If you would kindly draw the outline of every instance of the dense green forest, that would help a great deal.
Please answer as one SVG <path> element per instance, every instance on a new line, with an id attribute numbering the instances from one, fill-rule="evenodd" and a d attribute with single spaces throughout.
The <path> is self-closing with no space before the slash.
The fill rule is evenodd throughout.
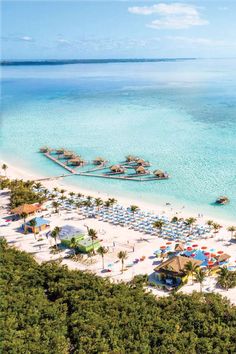
<path id="1" fill-rule="evenodd" d="M 102 353 L 111 353 L 115 354 L 130 353 L 192 353 L 236 353 L 236 308 L 230 305 L 228 301 L 215 294 L 204 295 L 196 292 L 190 296 L 179 294 L 157 299 L 152 295 L 146 294 L 140 279 L 129 284 L 112 284 L 107 280 L 81 271 L 71 271 L 54 262 L 38 265 L 31 256 L 8 246 L 3 238 L 0 245 L 1 302 L 1 324 L 0 353 L 62 354 L 69 353 L 83 354 Z"/>

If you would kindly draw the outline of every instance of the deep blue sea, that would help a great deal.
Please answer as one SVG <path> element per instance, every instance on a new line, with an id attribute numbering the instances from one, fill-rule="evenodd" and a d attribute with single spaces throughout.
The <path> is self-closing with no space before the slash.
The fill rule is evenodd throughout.
<path id="1" fill-rule="evenodd" d="M 188 207 L 201 212 L 232 220 L 236 220 L 236 59 L 220 59 L 210 60 L 202 60 L 152 62 L 98 63 L 63 65 L 44 65 L 6 66 L 2 67 L 1 89 L 1 158 L 45 175 L 57 175 L 63 171 L 37 152 L 42 144 L 57 147 L 63 146 L 80 154 L 86 159 L 91 159 L 99 155 L 104 156 L 112 162 L 122 161 L 127 154 L 135 154 L 147 159 L 156 167 L 168 171 L 171 176 L 169 180 L 140 183 L 80 177 L 67 178 L 72 182 L 92 190 L 98 190 L 155 203 L 168 202 Z M 218 207 L 212 203 L 220 195 L 227 195 L 230 199 L 230 204 Z"/>

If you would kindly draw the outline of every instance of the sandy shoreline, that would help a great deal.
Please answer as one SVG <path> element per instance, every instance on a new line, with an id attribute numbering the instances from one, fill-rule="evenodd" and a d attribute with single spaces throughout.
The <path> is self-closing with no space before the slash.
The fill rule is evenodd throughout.
<path id="1" fill-rule="evenodd" d="M 83 262 L 77 262 L 66 258 L 68 249 L 57 255 L 52 255 L 50 249 L 54 242 L 50 237 L 48 239 L 42 232 L 39 239 L 34 239 L 33 234 L 27 234 L 27 237 L 18 231 L 22 224 L 22 220 L 13 222 L 0 228 L 0 236 L 5 237 L 8 243 L 20 249 L 32 254 L 39 263 L 50 260 L 61 258 L 62 264 L 66 265 L 71 269 L 75 269 L 92 272 L 92 273 L 103 277 L 108 277 L 112 282 L 129 281 L 136 275 L 147 274 L 152 278 L 157 259 L 153 255 L 154 251 L 158 249 L 167 242 L 164 238 L 144 234 L 129 228 L 116 225 L 93 218 L 82 218 L 77 211 L 70 212 L 62 210 L 57 214 L 49 210 L 46 212 L 41 212 L 42 216 L 50 220 L 50 228 L 52 229 L 56 226 L 61 227 L 65 225 L 69 225 L 81 228 L 89 227 L 97 230 L 99 241 L 108 251 L 105 257 L 105 267 L 113 266 L 111 273 L 103 272 L 101 261 L 101 256 L 98 254 L 92 257 L 92 264 L 86 255 Z M 202 238 L 197 240 L 199 247 L 206 246 L 210 249 L 220 250 L 230 255 L 230 265 L 235 266 L 236 258 L 236 244 L 229 241 L 231 237 L 227 230 L 228 222 L 214 219 L 219 222 L 223 227 L 217 235 L 210 235 L 206 238 Z M 136 203 L 143 211 L 153 211 L 161 215 L 164 211 L 166 216 L 170 218 L 175 215 L 176 211 L 178 216 L 187 217 L 188 215 L 186 210 L 170 210 L 172 208 L 165 206 L 151 205 L 143 202 L 122 198 L 117 198 L 119 203 L 126 207 Z M 72 186 L 66 183 L 66 179 L 41 181 L 44 186 L 49 189 L 57 187 L 72 191 L 106 199 L 113 196 L 103 193 L 95 193 L 78 187 Z M 203 285 L 203 291 L 209 292 L 214 291 L 226 296 L 232 303 L 236 303 L 236 287 L 227 291 L 216 287 L 216 277 L 207 277 Z M 4 161 L 8 165 L 7 176 L 12 179 L 16 178 L 25 180 L 30 179 L 39 179 L 44 177 L 32 173 L 11 165 Z M 1 218 L 6 218 L 8 215 L 9 196 L 0 191 Z M 127 257 L 126 261 L 127 269 L 122 274 L 120 262 L 117 257 L 119 251 L 123 251 L 127 252 Z M 188 283 L 181 288 L 181 292 L 188 293 L 195 291 L 199 291 L 199 284 L 195 282 L 194 284 Z M 162 290 L 154 288 L 149 289 L 157 296 L 167 296 L 167 293 Z M 197 224 L 204 224 L 206 219 L 198 217 Z M 136 264 L 134 261 L 145 256 L 145 260 Z M 192 212 L 190 215 L 195 216 Z M 173 246 L 176 242 L 172 242 Z"/>
<path id="2" fill-rule="evenodd" d="M 165 214 L 170 220 L 173 216 L 177 216 L 183 218 L 193 217 L 197 218 L 198 222 L 202 224 L 209 220 L 213 220 L 221 225 L 225 228 L 235 223 L 236 221 L 222 218 L 214 217 L 211 215 L 204 214 L 200 214 L 196 211 L 191 211 L 184 207 L 184 206 L 180 208 L 173 204 L 167 205 L 164 203 L 160 204 L 143 201 L 139 198 L 130 198 L 102 192 L 85 189 L 84 187 L 76 186 L 67 182 L 67 177 L 63 178 L 48 180 L 44 180 L 40 181 L 46 188 L 51 189 L 56 187 L 65 189 L 69 192 L 71 191 L 79 193 L 79 192 L 85 195 L 90 195 L 94 197 L 99 197 L 103 200 L 107 200 L 109 198 L 116 198 L 121 205 L 127 207 L 133 204 L 139 206 L 143 210 L 155 213 Z M 26 170 L 8 163 L 8 161 L 0 160 L 1 166 L 4 162 L 8 167 L 7 172 L 7 176 L 11 179 L 17 179 L 32 180 L 48 178 L 47 176 L 36 174 L 32 171 Z M 198 215 L 203 215 L 201 217 Z"/>

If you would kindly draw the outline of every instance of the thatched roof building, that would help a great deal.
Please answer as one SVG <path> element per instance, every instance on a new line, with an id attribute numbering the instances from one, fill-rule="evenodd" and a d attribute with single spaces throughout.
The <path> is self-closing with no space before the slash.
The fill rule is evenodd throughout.
<path id="1" fill-rule="evenodd" d="M 156 177 L 161 178 L 166 177 L 166 175 L 163 171 L 158 169 L 158 170 L 153 171 L 153 173 Z"/>
<path id="2" fill-rule="evenodd" d="M 137 165 L 143 166 L 147 166 L 145 167 L 150 166 L 150 163 L 149 162 L 144 160 L 145 159 L 137 159 L 136 164 L 137 162 Z"/>
<path id="3" fill-rule="evenodd" d="M 46 146 L 42 147 L 40 149 L 41 154 L 42 153 L 46 153 L 50 151 L 50 149 Z"/>
<path id="4" fill-rule="evenodd" d="M 105 163 L 107 161 L 105 159 L 101 157 L 98 157 L 94 159 L 93 162 L 94 165 L 101 165 Z"/>
<path id="5" fill-rule="evenodd" d="M 110 171 L 114 173 L 124 173 L 125 171 L 125 169 L 120 165 L 114 165 L 110 167 Z"/>
<path id="6" fill-rule="evenodd" d="M 38 204 L 24 204 L 22 205 L 17 207 L 11 210 L 11 213 L 17 215 L 28 214 L 26 215 L 32 214 L 40 210 L 41 210 L 41 206 Z"/>
<path id="7" fill-rule="evenodd" d="M 64 154 L 64 158 L 69 159 L 75 158 L 76 156 L 73 152 L 69 151 L 64 151 L 63 156 Z"/>
<path id="8" fill-rule="evenodd" d="M 132 162 L 136 162 L 138 159 L 138 157 L 132 155 L 128 155 L 127 157 L 126 155 L 126 162 L 131 163 Z"/>
<path id="9" fill-rule="evenodd" d="M 147 174 L 150 172 L 147 170 L 142 166 L 139 166 L 135 168 L 136 173 L 139 174 Z"/>
<path id="10" fill-rule="evenodd" d="M 154 270 L 157 272 L 168 273 L 175 276 L 182 276 L 186 275 L 185 267 L 190 261 L 193 265 L 200 266 L 202 262 L 202 261 L 183 256 L 175 256 L 171 258 L 170 258 L 156 267 Z"/>

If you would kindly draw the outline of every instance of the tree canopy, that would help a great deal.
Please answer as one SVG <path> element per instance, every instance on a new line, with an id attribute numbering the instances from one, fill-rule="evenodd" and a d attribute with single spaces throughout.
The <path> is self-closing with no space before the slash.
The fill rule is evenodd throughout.
<path id="1" fill-rule="evenodd" d="M 1 331 L 0 352 L 5 353 L 73 353 L 77 354 L 110 353 L 120 354 L 127 353 L 159 353 L 163 354 L 176 353 L 236 353 L 236 308 L 219 295 L 194 293 L 191 295 L 175 294 L 157 299 L 152 295 L 145 292 L 142 282 L 133 280 L 130 284 L 113 284 L 109 280 L 80 271 L 72 271 L 56 262 L 48 262 L 40 265 L 29 255 L 7 245 L 5 240 L 1 239 L 0 244 L 1 320 L 0 327 Z"/>

